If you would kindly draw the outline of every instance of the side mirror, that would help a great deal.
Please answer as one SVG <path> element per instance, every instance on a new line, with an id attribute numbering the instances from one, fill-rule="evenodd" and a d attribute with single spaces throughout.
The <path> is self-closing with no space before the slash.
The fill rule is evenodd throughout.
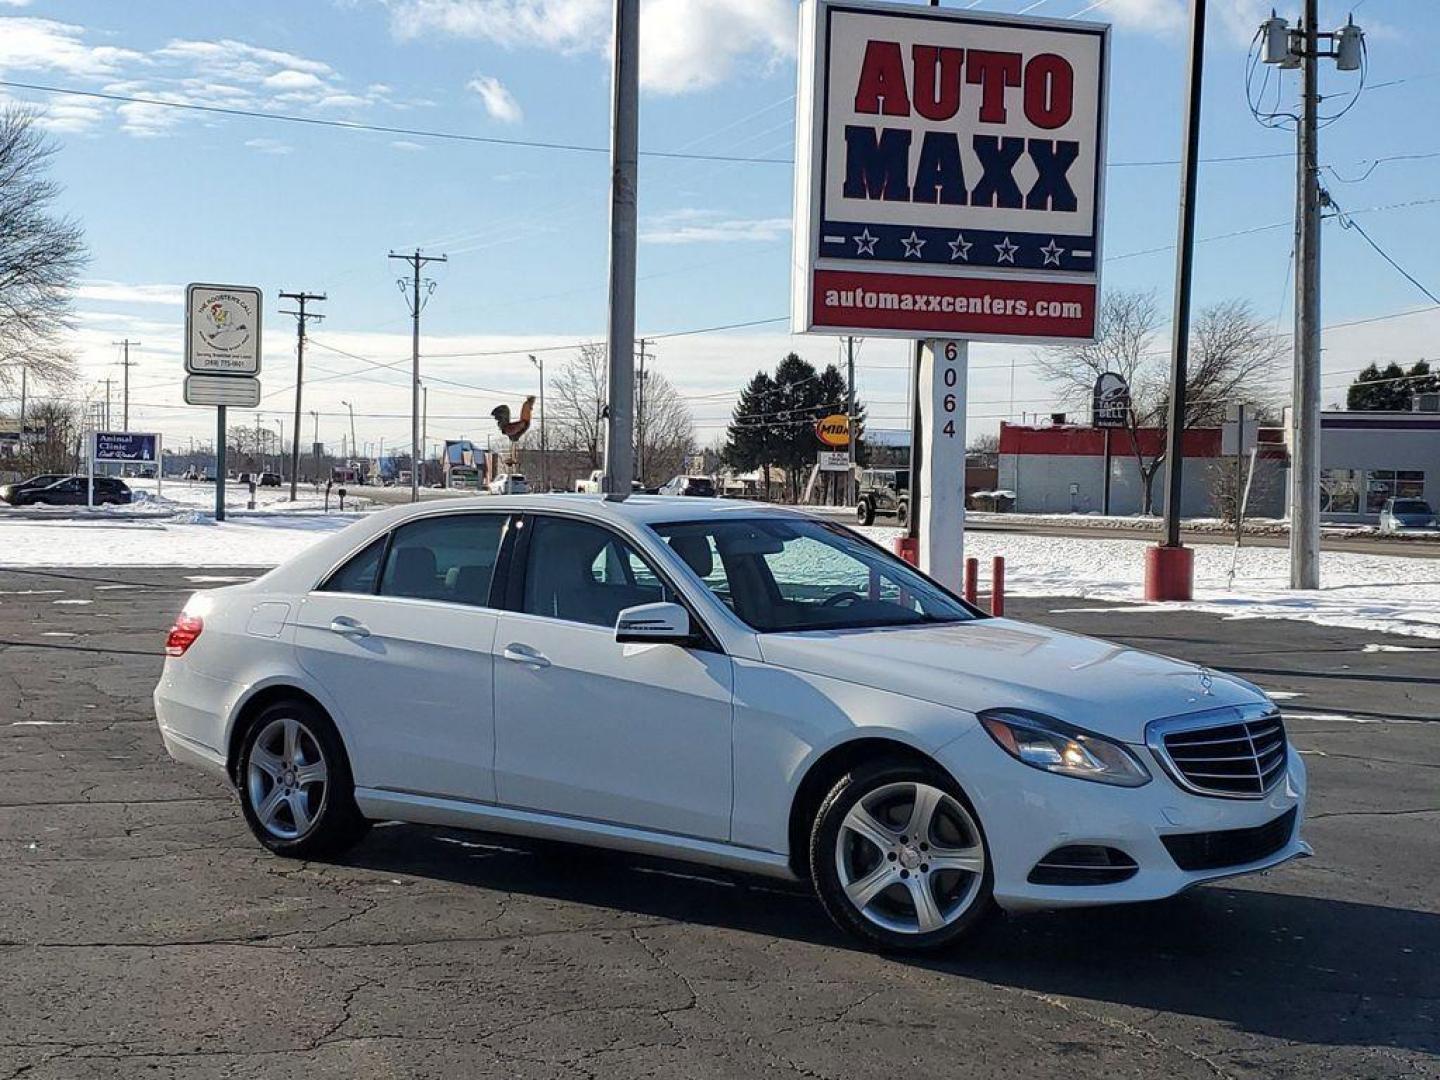
<path id="1" fill-rule="evenodd" d="M 663 644 L 689 645 L 694 641 L 688 611 L 680 604 L 666 602 L 640 605 L 624 609 L 618 615 L 615 630 L 616 643 Z"/>

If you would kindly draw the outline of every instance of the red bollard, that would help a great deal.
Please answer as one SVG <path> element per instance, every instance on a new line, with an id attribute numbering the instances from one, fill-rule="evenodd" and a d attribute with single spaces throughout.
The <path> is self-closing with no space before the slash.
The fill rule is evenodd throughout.
<path id="1" fill-rule="evenodd" d="M 963 598 L 968 602 L 972 604 L 976 603 L 978 591 L 978 558 L 970 557 L 965 560 Z"/>
<path id="2" fill-rule="evenodd" d="M 918 538 L 906 536 L 896 537 L 893 543 L 894 553 L 906 562 L 913 566 L 918 566 L 919 546 Z"/>
<path id="3" fill-rule="evenodd" d="M 994 556 L 992 566 L 992 585 L 990 607 L 992 616 L 1004 616 L 1004 593 L 1005 561 L 1003 556 Z"/>

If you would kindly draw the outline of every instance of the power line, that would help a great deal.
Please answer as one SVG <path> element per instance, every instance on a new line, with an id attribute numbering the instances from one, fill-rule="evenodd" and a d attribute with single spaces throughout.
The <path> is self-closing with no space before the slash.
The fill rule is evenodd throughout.
<path id="1" fill-rule="evenodd" d="M 179 102 L 146 97 L 0 79 L 0 86 L 16 89 L 213 114 L 323 127 L 490 145 L 608 155 L 610 147 L 536 140 L 513 139 L 442 130 L 410 128 L 345 120 L 320 118 L 192 102 Z M 639 155 L 653 158 L 721 162 L 740 162 L 762 164 L 793 164 L 789 159 L 732 156 L 676 151 L 641 150 Z"/>
<path id="2" fill-rule="evenodd" d="M 1440 304 L 1440 298 L 1405 269 L 1373 240 L 1360 224 L 1353 220 L 1331 197 L 1330 202 L 1335 211 L 1337 219 L 1343 229 L 1356 231 L 1375 252 L 1402 276 L 1417 288 L 1433 303 Z M 1328 197 L 1329 192 L 1323 193 Z"/>

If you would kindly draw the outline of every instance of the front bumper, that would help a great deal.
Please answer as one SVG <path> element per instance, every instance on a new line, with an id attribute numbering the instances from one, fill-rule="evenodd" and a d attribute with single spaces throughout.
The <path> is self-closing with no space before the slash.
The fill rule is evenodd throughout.
<path id="1" fill-rule="evenodd" d="M 1007 755 L 979 728 L 940 749 L 939 758 L 970 796 L 987 835 L 996 902 L 1009 911 L 1156 900 L 1168 897 L 1201 883 L 1264 870 L 1312 853 L 1301 837 L 1306 789 L 1306 768 L 1293 746 L 1288 748 L 1286 774 L 1263 799 L 1228 799 L 1196 795 L 1179 789 L 1146 748 L 1131 746 L 1152 774 L 1152 781 L 1138 788 L 1126 788 L 1053 775 L 1024 765 Z M 1164 836 L 1259 828 L 1293 811 L 1296 825 L 1282 845 L 1263 857 L 1247 863 L 1190 871 L 1182 870 L 1164 843 Z M 1026 879 L 1048 852 L 1071 845 L 1117 848 L 1138 865 L 1133 877 L 1110 884 L 1078 885 L 1035 884 Z"/>

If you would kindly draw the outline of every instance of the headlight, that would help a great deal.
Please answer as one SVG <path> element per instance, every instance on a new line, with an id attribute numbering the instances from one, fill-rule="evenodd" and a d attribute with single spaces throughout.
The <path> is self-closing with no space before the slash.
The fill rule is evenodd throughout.
<path id="1" fill-rule="evenodd" d="M 1000 747 L 1019 761 L 1040 770 L 1081 779 L 1136 788 L 1150 781 L 1150 774 L 1143 764 L 1128 750 L 1120 744 L 1050 717 L 1022 710 L 998 709 L 981 712 L 978 717 L 985 729 Z"/>

